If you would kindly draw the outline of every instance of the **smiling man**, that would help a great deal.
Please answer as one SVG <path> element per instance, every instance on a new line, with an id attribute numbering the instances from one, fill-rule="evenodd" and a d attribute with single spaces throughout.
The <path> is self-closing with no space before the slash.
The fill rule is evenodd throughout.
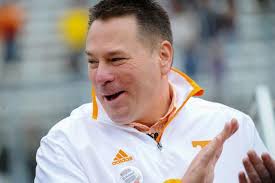
<path id="1" fill-rule="evenodd" d="M 173 56 L 173 42 L 169 18 L 161 6 L 152 0 L 103 0 L 91 9 L 89 28 L 86 45 L 86 52 L 88 60 L 89 77 L 93 84 L 92 95 L 93 100 L 92 104 L 86 104 L 74 110 L 69 117 L 61 121 L 51 129 L 47 136 L 42 139 L 40 147 L 37 153 L 37 165 L 35 182 L 83 182 L 99 183 L 103 182 L 146 183 L 158 182 L 211 183 L 230 183 L 239 181 L 243 183 L 250 181 L 270 182 L 274 181 L 275 163 L 268 154 L 264 154 L 260 159 L 254 151 L 248 151 L 253 148 L 257 153 L 262 153 L 266 150 L 250 118 L 246 115 L 238 111 L 220 104 L 208 102 L 195 97 L 203 94 L 203 90 L 191 79 L 182 72 L 171 68 Z M 243 171 L 247 173 L 247 178 Z"/>
<path id="2" fill-rule="evenodd" d="M 154 46 L 160 49 L 153 48 L 150 42 L 139 31 L 137 23 L 133 15 L 116 18 L 112 18 L 102 21 L 96 21 L 92 24 L 88 33 L 86 51 L 89 56 L 89 77 L 94 85 L 98 99 L 109 116 L 112 120 L 120 124 L 129 124 L 129 122 L 137 121 L 145 122 L 151 126 L 162 116 L 166 113 L 171 102 L 171 95 L 169 91 L 168 74 L 170 70 L 172 59 L 172 47 L 169 41 L 160 42 Z M 158 105 L 161 100 L 164 105 Z"/>

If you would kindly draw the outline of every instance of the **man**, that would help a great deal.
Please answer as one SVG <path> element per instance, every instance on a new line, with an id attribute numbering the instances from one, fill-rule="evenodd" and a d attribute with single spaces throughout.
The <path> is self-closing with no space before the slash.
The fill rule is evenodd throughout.
<path id="1" fill-rule="evenodd" d="M 17 43 L 20 31 L 21 31 L 24 24 L 24 10 L 16 3 L 10 0 L 4 0 L 2 5 L 0 2 L 0 41 L 2 38 L 2 40 L 4 44 L 4 58 L 5 63 L 11 63 L 11 62 L 16 60 L 19 55 L 18 54 Z"/>
<path id="2" fill-rule="evenodd" d="M 70 9 L 66 10 L 66 11 L 62 16 L 59 21 L 58 24 L 59 33 L 62 37 L 65 45 L 68 49 L 68 64 L 70 71 L 72 71 L 78 75 L 81 70 L 80 63 L 81 65 L 80 59 L 82 55 L 84 46 L 85 46 L 85 42 L 87 31 L 87 26 L 88 16 L 86 8 L 83 7 L 83 2 L 79 1 L 73 1 L 74 3 Z"/>
<path id="3" fill-rule="evenodd" d="M 152 0 L 103 0 L 91 9 L 90 24 L 86 45 L 86 52 L 88 56 L 89 77 L 93 85 L 92 93 L 93 103 L 84 105 L 73 111 L 70 117 L 63 120 L 51 129 L 47 136 L 42 139 L 40 147 L 37 153 L 37 165 L 35 182 L 95 182 L 122 182 L 129 183 L 174 182 L 197 183 L 205 182 L 226 183 L 238 182 L 238 173 L 241 172 L 239 178 L 241 183 L 257 181 L 262 182 L 274 182 L 275 163 L 267 153 L 261 159 L 253 151 L 249 152 L 249 156 L 244 160 L 245 170 L 242 165 L 242 161 L 249 149 L 255 149 L 258 154 L 266 150 L 260 139 L 251 119 L 243 113 L 222 105 L 192 97 L 203 93 L 202 89 L 186 75 L 175 69 L 171 69 L 173 55 L 172 36 L 169 19 L 164 9 Z M 244 175 L 243 171 L 247 172 L 248 178 Z"/>

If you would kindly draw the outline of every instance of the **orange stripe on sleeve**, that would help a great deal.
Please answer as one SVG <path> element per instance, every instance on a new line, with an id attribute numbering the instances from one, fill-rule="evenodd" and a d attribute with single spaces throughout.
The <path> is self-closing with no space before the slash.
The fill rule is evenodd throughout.
<path id="1" fill-rule="evenodd" d="M 95 90 L 92 86 L 92 94 L 91 92 L 92 98 L 92 106 L 93 104 L 92 111 L 92 118 L 95 120 L 97 120 L 98 116 L 98 107 L 96 99 L 96 95 Z"/>

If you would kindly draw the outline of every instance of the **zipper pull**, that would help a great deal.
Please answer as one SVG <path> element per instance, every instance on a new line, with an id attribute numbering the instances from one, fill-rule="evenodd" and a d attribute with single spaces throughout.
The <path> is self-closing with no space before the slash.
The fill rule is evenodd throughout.
<path id="1" fill-rule="evenodd" d="M 158 149 L 161 151 L 163 146 L 162 145 L 159 141 L 157 144 Z"/>

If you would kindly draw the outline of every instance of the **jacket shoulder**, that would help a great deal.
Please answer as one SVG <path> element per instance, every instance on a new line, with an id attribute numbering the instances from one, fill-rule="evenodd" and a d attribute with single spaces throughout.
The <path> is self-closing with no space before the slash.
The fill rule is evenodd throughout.
<path id="1" fill-rule="evenodd" d="M 195 109 L 202 112 L 211 112 L 215 113 L 220 112 L 226 113 L 233 114 L 240 116 L 243 116 L 241 115 L 247 116 L 246 114 L 238 110 L 220 103 L 208 101 L 200 98 L 195 97 L 191 97 L 188 103 L 188 107 L 193 109 L 193 110 Z"/>
<path id="2" fill-rule="evenodd" d="M 241 111 L 238 110 L 220 103 L 213 102 L 198 98 L 194 97 L 191 97 L 187 105 L 187 110 L 191 112 L 196 110 L 196 113 L 202 117 L 214 119 L 220 119 L 219 121 L 223 120 L 224 123 L 229 121 L 233 118 L 237 119 L 240 125 L 247 125 L 252 127 L 253 128 L 254 127 L 254 123 L 250 116 Z"/>
<path id="3" fill-rule="evenodd" d="M 81 131 L 85 130 L 87 124 L 93 124 L 94 121 L 91 117 L 91 110 L 92 106 L 89 102 L 89 104 L 85 104 L 73 110 L 69 116 L 56 123 L 49 131 L 47 135 L 43 138 L 52 138 L 56 140 L 60 139 L 61 138 L 68 138 L 72 136 L 74 136 L 80 133 L 81 135 Z"/>

